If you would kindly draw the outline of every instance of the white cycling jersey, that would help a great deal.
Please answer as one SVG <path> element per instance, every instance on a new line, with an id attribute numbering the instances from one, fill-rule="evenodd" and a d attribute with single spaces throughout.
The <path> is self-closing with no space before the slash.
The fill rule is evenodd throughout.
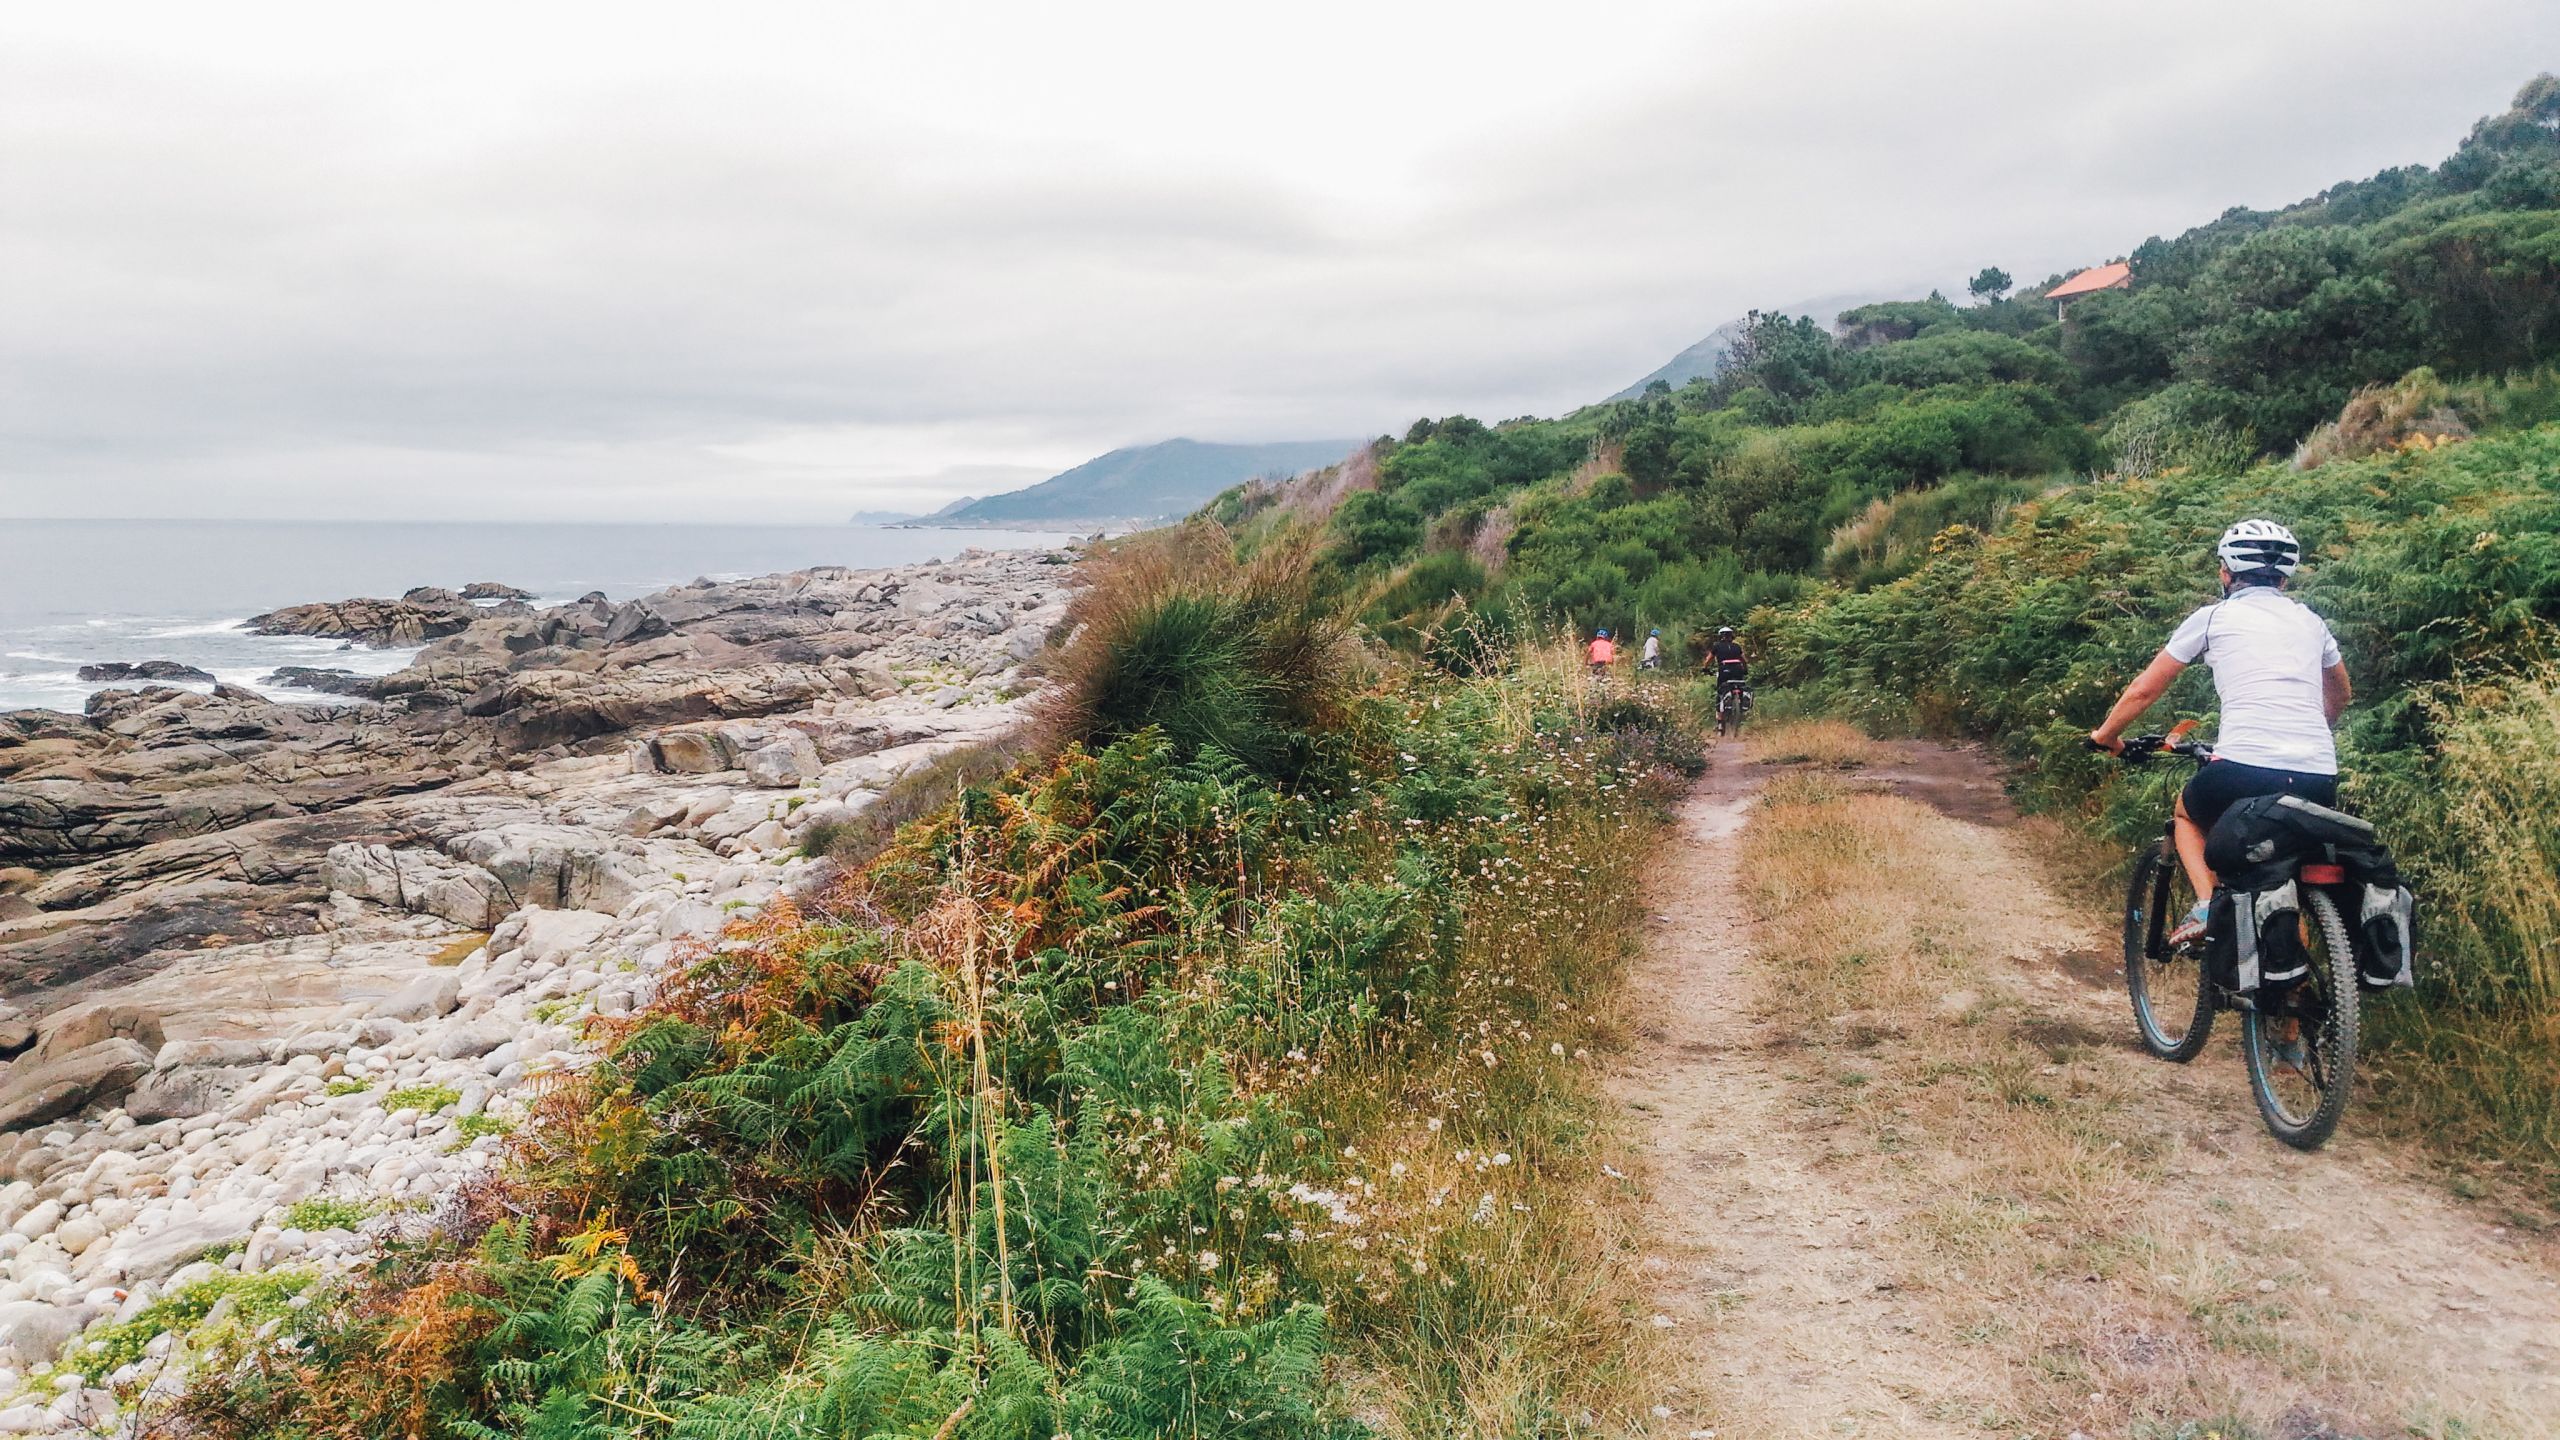
<path id="1" fill-rule="evenodd" d="M 2340 663 L 2339 647 L 2325 622 L 2307 607 L 2271 587 L 2251 586 L 2234 590 L 2224 601 L 2191 614 L 2174 632 L 2164 651 L 2187 665 L 2202 659 L 2212 667 L 2221 709 L 2220 729 L 2213 747 L 2218 758 L 2242 764 L 2320 775 L 2337 774 L 2335 744 L 2326 712 L 2323 670 Z"/>

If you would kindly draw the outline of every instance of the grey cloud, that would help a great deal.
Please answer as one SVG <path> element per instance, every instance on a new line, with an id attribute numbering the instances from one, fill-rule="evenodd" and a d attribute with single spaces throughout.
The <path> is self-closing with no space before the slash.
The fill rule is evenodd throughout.
<path id="1" fill-rule="evenodd" d="M 897 133 L 808 97 L 710 79 L 688 88 L 590 86 L 520 114 L 445 127 L 416 111 L 433 88 L 356 96 L 320 77 L 249 80 L 101 51 L 0 44 L 0 287 L 0 514 L 104 508 L 463 514 L 612 505 L 686 516 L 710 483 L 802 514 L 837 514 L 894 491 L 920 499 L 1170 433 L 1250 440 L 1389 429 L 1420 413 L 1548 413 L 1609 392 L 1743 308 L 1850 290 L 1953 283 L 1984 262 L 2037 278 L 2245 204 L 2275 204 L 2392 163 L 2433 160 L 2525 78 L 2560 29 L 2541 4 L 2461 0 L 2422 15 L 2390 7 L 2161 5 L 2134 16 L 2047 6 L 1805 5 L 1630 41 L 1626 86 L 1605 98 L 1485 121 L 1384 203 L 1244 154 L 1148 165 L 1030 131 L 920 155 Z M 839 431 L 907 449 L 840 462 L 741 455 L 780 436 Z M 1262 94 L 1240 76 L 1237 103 L 1344 103 L 1339 97 Z M 1489 75 L 1486 87 L 1531 87 L 1539 76 Z"/>

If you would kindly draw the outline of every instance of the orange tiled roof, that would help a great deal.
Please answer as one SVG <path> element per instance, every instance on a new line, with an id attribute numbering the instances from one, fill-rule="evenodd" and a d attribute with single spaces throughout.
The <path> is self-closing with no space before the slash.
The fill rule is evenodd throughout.
<path id="1" fill-rule="evenodd" d="M 2061 299 L 2122 286 L 2129 282 L 2130 268 L 2128 263 L 2117 262 L 2084 270 L 2072 276 L 2048 292 L 2046 299 Z"/>

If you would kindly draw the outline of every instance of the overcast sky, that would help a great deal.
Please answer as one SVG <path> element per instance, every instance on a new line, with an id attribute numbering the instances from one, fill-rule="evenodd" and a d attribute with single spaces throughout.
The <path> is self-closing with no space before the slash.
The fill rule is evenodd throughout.
<path id="1" fill-rule="evenodd" d="M 2391 164 L 2435 161 L 2539 69 L 2560 67 L 2560 7 L 2546 0 L 1924 4 L 1903 0 L 1548 5 L 691 4 L 189 4 L 12 5 L 0 13 L 0 514 L 800 521 L 1010 489 L 1120 444 L 1175 436 L 1256 441 L 1378 433 L 1423 414 L 1546 415 L 1606 395 L 1746 308 L 1845 292 L 1951 287 L 1988 262 L 2033 282 L 2243 205 L 2276 205 Z"/>

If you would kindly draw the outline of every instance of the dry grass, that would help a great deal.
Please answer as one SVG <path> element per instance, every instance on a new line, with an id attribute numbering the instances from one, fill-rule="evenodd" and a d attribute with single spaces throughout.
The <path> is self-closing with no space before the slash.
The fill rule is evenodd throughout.
<path id="1" fill-rule="evenodd" d="M 2444 813 L 2463 861 L 2464 887 L 2441 898 L 2467 927 L 2494 940 L 2511 961 L 2503 978 L 2528 1007 L 2549 1016 L 2560 1004 L 2560 668 L 2546 668 L 2541 674 L 2490 693 L 2476 690 L 2443 739 L 2442 758 L 2457 784 L 2444 798 Z"/>
<path id="2" fill-rule="evenodd" d="M 2388 449 L 2425 448 L 2471 438 L 2473 432 L 2456 411 L 2454 393 L 2430 370 L 2422 367 L 2393 382 L 2369 386 L 2353 394 L 2336 419 L 2318 426 L 2298 447 L 2293 462 L 2296 469 L 2308 470 L 2333 461 L 2359 459 Z"/>
<path id="3" fill-rule="evenodd" d="M 1995 1433 L 2181 1434 L 2189 1422 L 2237 1436 L 2324 1433 L 2446 1435 L 2543 1433 L 2496 1397 L 2470 1399 L 2341 1293 L 2352 1294 L 2352 1259 L 2328 1247 L 2323 1225 L 2287 1208 L 2300 1161 L 2288 1158 L 2272 1182 L 2251 1186 L 2189 1148 L 2190 1117 L 2160 1095 L 2179 1075 L 2131 1051 L 2093 997 L 2077 1010 L 2027 988 L 2036 942 L 2088 934 L 2084 913 L 2053 900 L 2019 835 L 1976 830 L 1897 797 L 1853 789 L 1818 773 L 1776 780 L 1744 836 L 1743 862 L 1772 966 L 1766 1018 L 1803 1042 L 1790 1058 L 1804 1126 L 1899 1219 L 1876 1237 L 1910 1304 L 1928 1317 L 1920 1337 L 1969 1356 L 1946 1402 Z"/>
<path id="4" fill-rule="evenodd" d="M 1841 720 L 1815 718 L 1774 722 L 1745 736 L 1753 760 L 1779 764 L 1807 764 L 1827 769 L 1845 770 L 1877 765 L 1889 758 L 1886 750 L 1857 727 Z"/>
<path id="5" fill-rule="evenodd" d="M 1507 565 L 1510 542 L 1516 530 L 1516 520 L 1508 504 L 1497 506 L 1486 513 L 1475 527 L 1468 542 L 1468 553 L 1479 562 L 1489 576 L 1499 576 Z"/>
<path id="6" fill-rule="evenodd" d="M 2422 897 L 2421 958 L 2461 1003 L 2393 1004 L 2378 1015 L 2387 1114 L 2405 1133 L 2424 1138 L 2466 1170 L 2456 1185 L 2465 1192 L 2518 1190 L 2527 1218 L 2543 1225 L 2560 1184 L 2550 1157 L 2560 1154 L 2560 937 L 2560 668 L 2546 662 L 2523 677 L 2473 687 L 2445 709 L 2434 819 L 2442 833 L 2427 840 L 2439 863 Z"/>
<path id="7" fill-rule="evenodd" d="M 428 957 L 426 963 L 431 966 L 441 967 L 458 966 L 486 943 L 488 936 L 485 932 L 471 932 L 459 936 Z"/>
<path id="8" fill-rule="evenodd" d="M 1345 707 L 1365 676 L 1344 622 L 1313 590 L 1310 568 L 1318 537 L 1308 532 L 1273 536 L 1248 560 L 1239 559 L 1231 534 L 1213 522 L 1198 521 L 1136 535 L 1088 552 L 1065 617 L 1070 636 L 1046 661 L 1050 684 L 1037 701 L 1036 743 L 1043 748 L 1110 741 L 1154 723 L 1185 753 L 1211 743 L 1266 774 L 1283 773 L 1308 736 L 1345 728 Z"/>
<path id="9" fill-rule="evenodd" d="M 1598 440 L 1593 443 L 1588 454 L 1564 480 L 1560 493 L 1568 499 L 1586 494 L 1592 485 L 1603 476 L 1624 473 L 1624 452 L 1622 444 L 1611 440 Z"/>
<path id="10" fill-rule="evenodd" d="M 1276 482 L 1257 481 L 1246 514 L 1273 530 L 1319 529 L 1349 495 L 1377 489 L 1379 478 L 1375 455 L 1365 445 L 1335 464 Z"/>

